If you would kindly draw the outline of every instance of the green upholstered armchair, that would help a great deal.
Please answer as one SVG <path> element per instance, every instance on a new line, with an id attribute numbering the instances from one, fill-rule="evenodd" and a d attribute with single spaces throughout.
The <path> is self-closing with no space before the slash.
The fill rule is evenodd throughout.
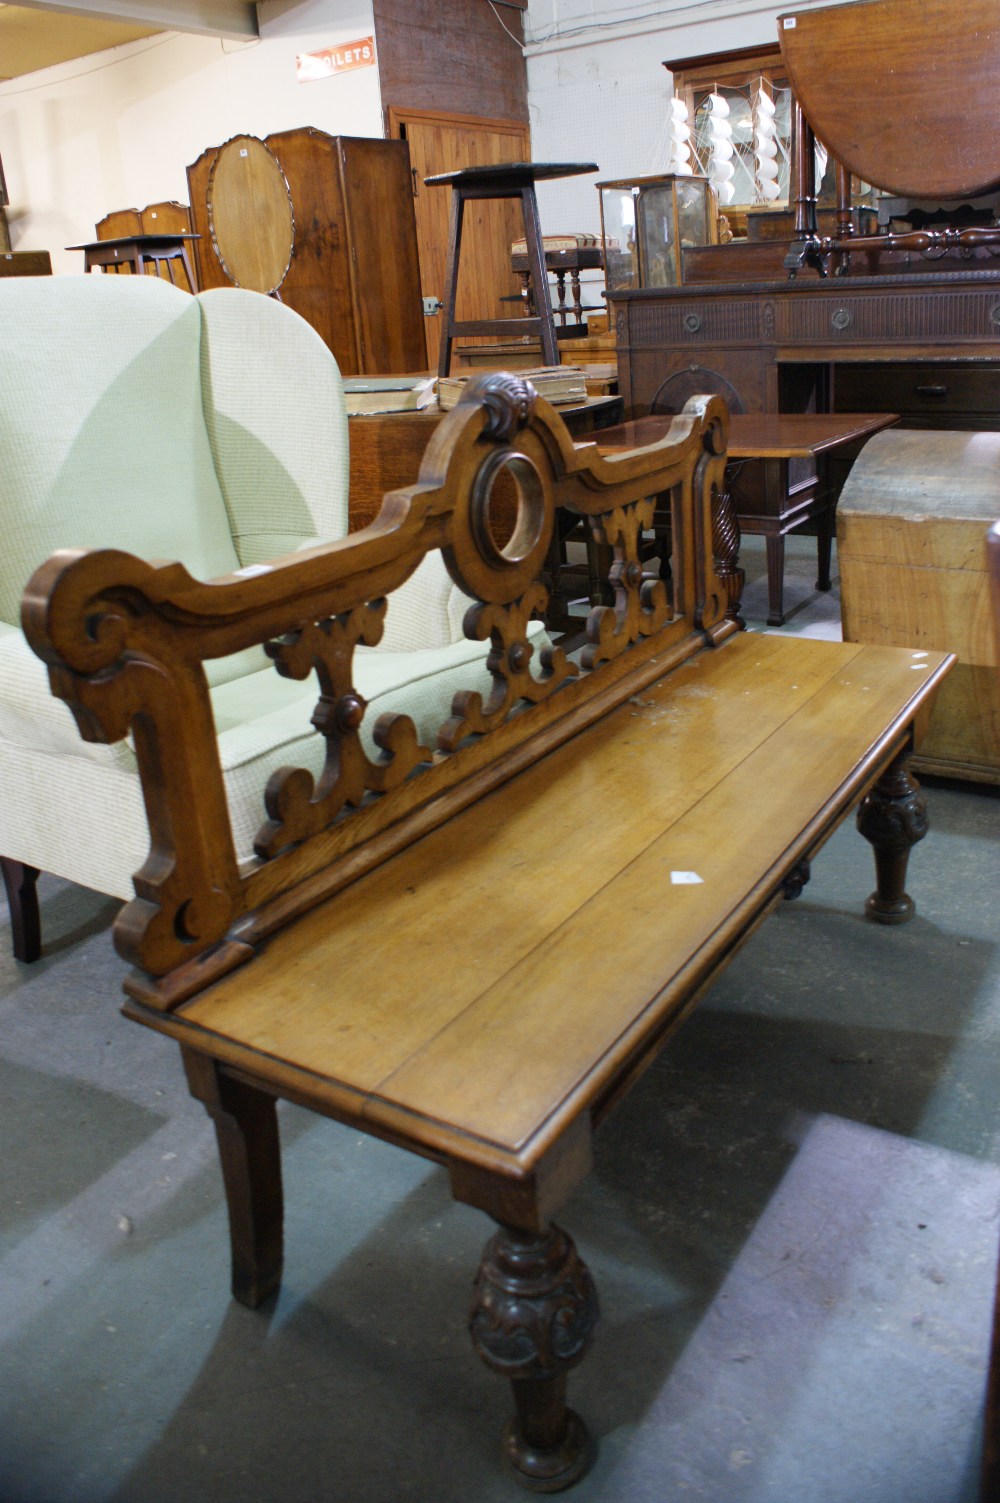
<path id="1" fill-rule="evenodd" d="M 4 543 L 0 564 L 0 853 L 12 914 L 15 954 L 26 961 L 39 954 L 41 933 L 34 882 L 40 869 L 124 899 L 133 895 L 132 876 L 147 855 L 149 837 L 134 753 L 128 741 L 111 746 L 82 741 L 68 707 L 50 694 L 44 666 L 28 648 L 19 626 L 21 592 L 35 568 L 59 548 L 115 547 L 148 559 L 178 559 L 201 580 L 259 568 L 269 559 L 346 535 L 348 528 L 348 437 L 340 374 L 326 346 L 298 315 L 269 298 L 231 288 L 190 296 L 157 279 L 69 276 L 0 282 L 0 494 Z M 406 711 L 430 746 L 456 689 L 479 680 L 488 688 L 484 644 L 465 639 L 461 625 L 468 602 L 435 552 L 392 597 L 381 642 L 357 649 L 355 687 L 367 703 L 366 728 L 384 711 Z M 279 677 L 262 650 L 206 663 L 237 853 L 248 856 L 263 816 L 262 789 L 271 771 L 289 763 L 321 769 L 324 740 L 309 726 L 317 685 Z"/>

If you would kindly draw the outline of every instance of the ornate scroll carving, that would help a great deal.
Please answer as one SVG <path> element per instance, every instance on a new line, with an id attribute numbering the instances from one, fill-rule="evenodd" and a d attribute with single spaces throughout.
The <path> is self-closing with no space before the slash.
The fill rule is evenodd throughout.
<path id="1" fill-rule="evenodd" d="M 583 666 L 589 671 L 601 662 L 614 658 L 641 636 L 647 636 L 659 630 L 669 618 L 670 608 L 666 587 L 661 579 L 643 575 L 639 554 L 639 539 L 642 531 L 653 524 L 656 500 L 649 498 L 589 519 L 596 542 L 614 548 L 614 559 L 608 580 L 615 593 L 614 606 L 597 606 L 589 615 L 587 625 L 588 644 L 582 655 Z"/>
<path id="2" fill-rule="evenodd" d="M 866 903 L 866 914 L 875 921 L 887 924 L 900 924 L 908 921 L 915 913 L 915 904 L 905 891 L 907 865 L 911 848 L 926 835 L 928 828 L 925 798 L 917 782 L 902 759 L 893 764 L 864 799 L 858 809 L 857 826 L 860 832 L 873 846 L 876 860 L 877 887 Z"/>
<path id="3" fill-rule="evenodd" d="M 469 1321 L 474 1348 L 489 1368 L 512 1380 L 517 1412 L 504 1431 L 504 1452 L 524 1483 L 540 1491 L 555 1491 L 570 1485 L 582 1475 L 588 1464 L 588 1436 L 582 1420 L 565 1405 L 565 1373 L 583 1359 L 591 1344 L 600 1313 L 594 1283 L 568 1235 L 554 1225 L 541 1234 L 503 1227 L 487 1244 L 476 1281 L 476 1291 Z"/>
<path id="4" fill-rule="evenodd" d="M 170 625 L 147 608 L 161 583 L 181 593 L 191 579 L 178 564 L 157 569 L 129 555 L 111 550 L 96 553 L 68 552 L 56 555 L 35 574 L 25 602 L 24 627 L 37 652 L 48 662 L 52 692 L 69 705 L 84 741 L 112 744 L 132 732 L 150 828 L 150 853 L 133 880 L 137 896 L 124 908 L 116 924 L 116 944 L 125 958 L 161 972 L 180 964 L 225 931 L 238 904 L 239 878 L 233 854 L 211 707 L 199 653 L 179 649 Z M 199 809 L 202 840 L 184 840 L 195 807 Z"/>
<path id="5" fill-rule="evenodd" d="M 527 638 L 527 626 L 532 617 L 543 613 L 548 597 L 544 587 L 538 584 L 510 608 L 480 603 L 469 608 L 464 619 L 465 634 L 472 639 L 491 639 L 491 649 L 485 664 L 494 678 L 493 688 L 485 704 L 479 691 L 459 691 L 454 697 L 451 717 L 439 732 L 438 743 L 442 750 L 451 751 L 468 735 L 485 733 L 501 725 L 512 707 L 522 699 L 537 704 L 579 671 L 560 647 L 546 646 L 541 652 L 542 677 L 534 678 L 529 667 L 534 650 Z"/>
<path id="6" fill-rule="evenodd" d="M 317 784 L 306 768 L 280 768 L 271 776 L 265 791 L 265 804 L 270 818 L 255 838 L 256 854 L 266 858 L 328 826 L 347 805 L 358 807 L 367 792 L 383 793 L 400 784 L 420 763 L 431 760 L 431 751 L 419 744 L 413 720 L 401 714 L 379 716 L 372 737 L 385 754 L 383 762 L 371 762 L 359 738 L 366 705 L 353 686 L 352 667 L 354 650 L 359 642 L 374 647 L 382 636 L 387 602 L 383 599 L 335 618 L 327 619 L 264 646 L 280 674 L 291 679 L 306 679 L 315 668 L 322 691 L 311 722 L 326 740 L 325 764 Z"/>
<path id="7" fill-rule="evenodd" d="M 497 371 L 484 376 L 477 385 L 474 400 L 481 401 L 487 411 L 487 421 L 482 436 L 508 443 L 519 429 L 525 425 L 532 412 L 536 396 L 534 389 L 525 381 L 507 372 Z M 462 401 L 470 395 L 465 392 Z"/>

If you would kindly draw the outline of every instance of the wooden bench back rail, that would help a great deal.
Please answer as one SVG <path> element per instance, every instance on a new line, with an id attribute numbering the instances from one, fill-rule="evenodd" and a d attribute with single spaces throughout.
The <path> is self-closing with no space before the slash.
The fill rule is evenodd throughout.
<path id="1" fill-rule="evenodd" d="M 196 581 L 179 562 L 148 563 L 114 550 L 61 552 L 36 571 L 24 596 L 23 625 L 31 646 L 48 663 L 52 691 L 70 705 L 84 739 L 111 742 L 133 734 L 151 833 L 150 852 L 115 928 L 118 949 L 158 983 L 134 976 L 132 994 L 169 1008 L 252 955 L 252 945 L 482 794 L 692 653 L 737 629 L 725 612 L 738 535 L 718 518 L 729 419 L 717 398 L 693 398 L 662 441 L 634 453 L 602 458 L 592 446 L 576 448 L 556 412 L 520 380 L 497 374 L 481 377 L 437 429 L 414 487 L 390 493 L 373 525 L 345 539 L 208 582 Z M 381 716 L 373 728 L 378 760 L 369 757 L 359 734 L 366 706 L 353 687 L 354 647 L 379 642 L 391 593 L 437 548 L 455 581 L 474 598 L 465 618 L 465 636 L 488 643 L 492 693 L 459 692 L 434 747 L 421 746 L 409 716 Z M 327 742 L 323 773 L 283 767 L 268 782 L 254 860 L 239 868 L 233 842 L 203 662 L 262 643 L 280 675 L 305 680 L 315 672 L 320 693 L 312 721 Z M 544 612 L 547 596 L 540 578 L 560 506 L 586 517 L 597 540 L 613 551 L 614 604 L 593 609 L 579 666 L 558 647 L 544 647 L 535 673 L 527 624 Z M 662 580 L 643 577 L 638 540 L 652 520 L 654 494 L 673 494 L 673 600 Z M 509 539 L 499 546 L 489 508 L 500 481 L 507 494 L 516 487 L 517 513 Z"/>

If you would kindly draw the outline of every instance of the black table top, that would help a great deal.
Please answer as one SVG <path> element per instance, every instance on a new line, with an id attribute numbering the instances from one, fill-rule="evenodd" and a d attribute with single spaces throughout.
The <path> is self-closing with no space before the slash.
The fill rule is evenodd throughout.
<path id="1" fill-rule="evenodd" d="M 198 233 L 179 231 L 164 231 L 157 233 L 139 233 L 128 236 L 104 239 L 78 245 L 66 247 L 67 250 L 91 251 L 106 248 L 133 246 L 140 248 L 150 248 L 167 245 L 180 241 L 193 240 L 201 237 Z"/>
<path id="2" fill-rule="evenodd" d="M 554 163 L 510 162 L 473 166 L 429 177 L 424 180 L 427 185 L 449 184 L 461 186 L 470 185 L 476 186 L 503 185 L 518 186 L 530 184 L 538 180 L 564 177 L 596 172 L 600 169 L 596 163 Z"/>

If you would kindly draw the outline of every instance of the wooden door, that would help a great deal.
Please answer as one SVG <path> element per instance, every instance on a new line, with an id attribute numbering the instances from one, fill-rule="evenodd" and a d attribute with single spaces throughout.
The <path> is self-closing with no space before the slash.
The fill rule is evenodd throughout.
<path id="1" fill-rule="evenodd" d="M 390 134 L 406 139 L 410 149 L 422 295 L 441 299 L 444 295 L 449 232 L 451 188 L 424 186 L 425 177 L 474 165 L 530 160 L 530 136 L 527 124 L 392 108 L 390 112 Z M 521 281 L 510 269 L 510 245 L 525 234 L 519 205 L 513 200 L 466 204 L 457 306 L 458 319 L 518 317 L 517 299 Z M 431 370 L 437 368 L 441 315 L 425 316 L 428 362 Z"/>
<path id="2" fill-rule="evenodd" d="M 340 137 L 339 142 L 342 185 L 352 258 L 355 309 L 361 373 L 417 372 L 426 368 L 426 355 L 415 225 L 412 209 L 410 162 L 405 144 L 395 139 Z"/>

